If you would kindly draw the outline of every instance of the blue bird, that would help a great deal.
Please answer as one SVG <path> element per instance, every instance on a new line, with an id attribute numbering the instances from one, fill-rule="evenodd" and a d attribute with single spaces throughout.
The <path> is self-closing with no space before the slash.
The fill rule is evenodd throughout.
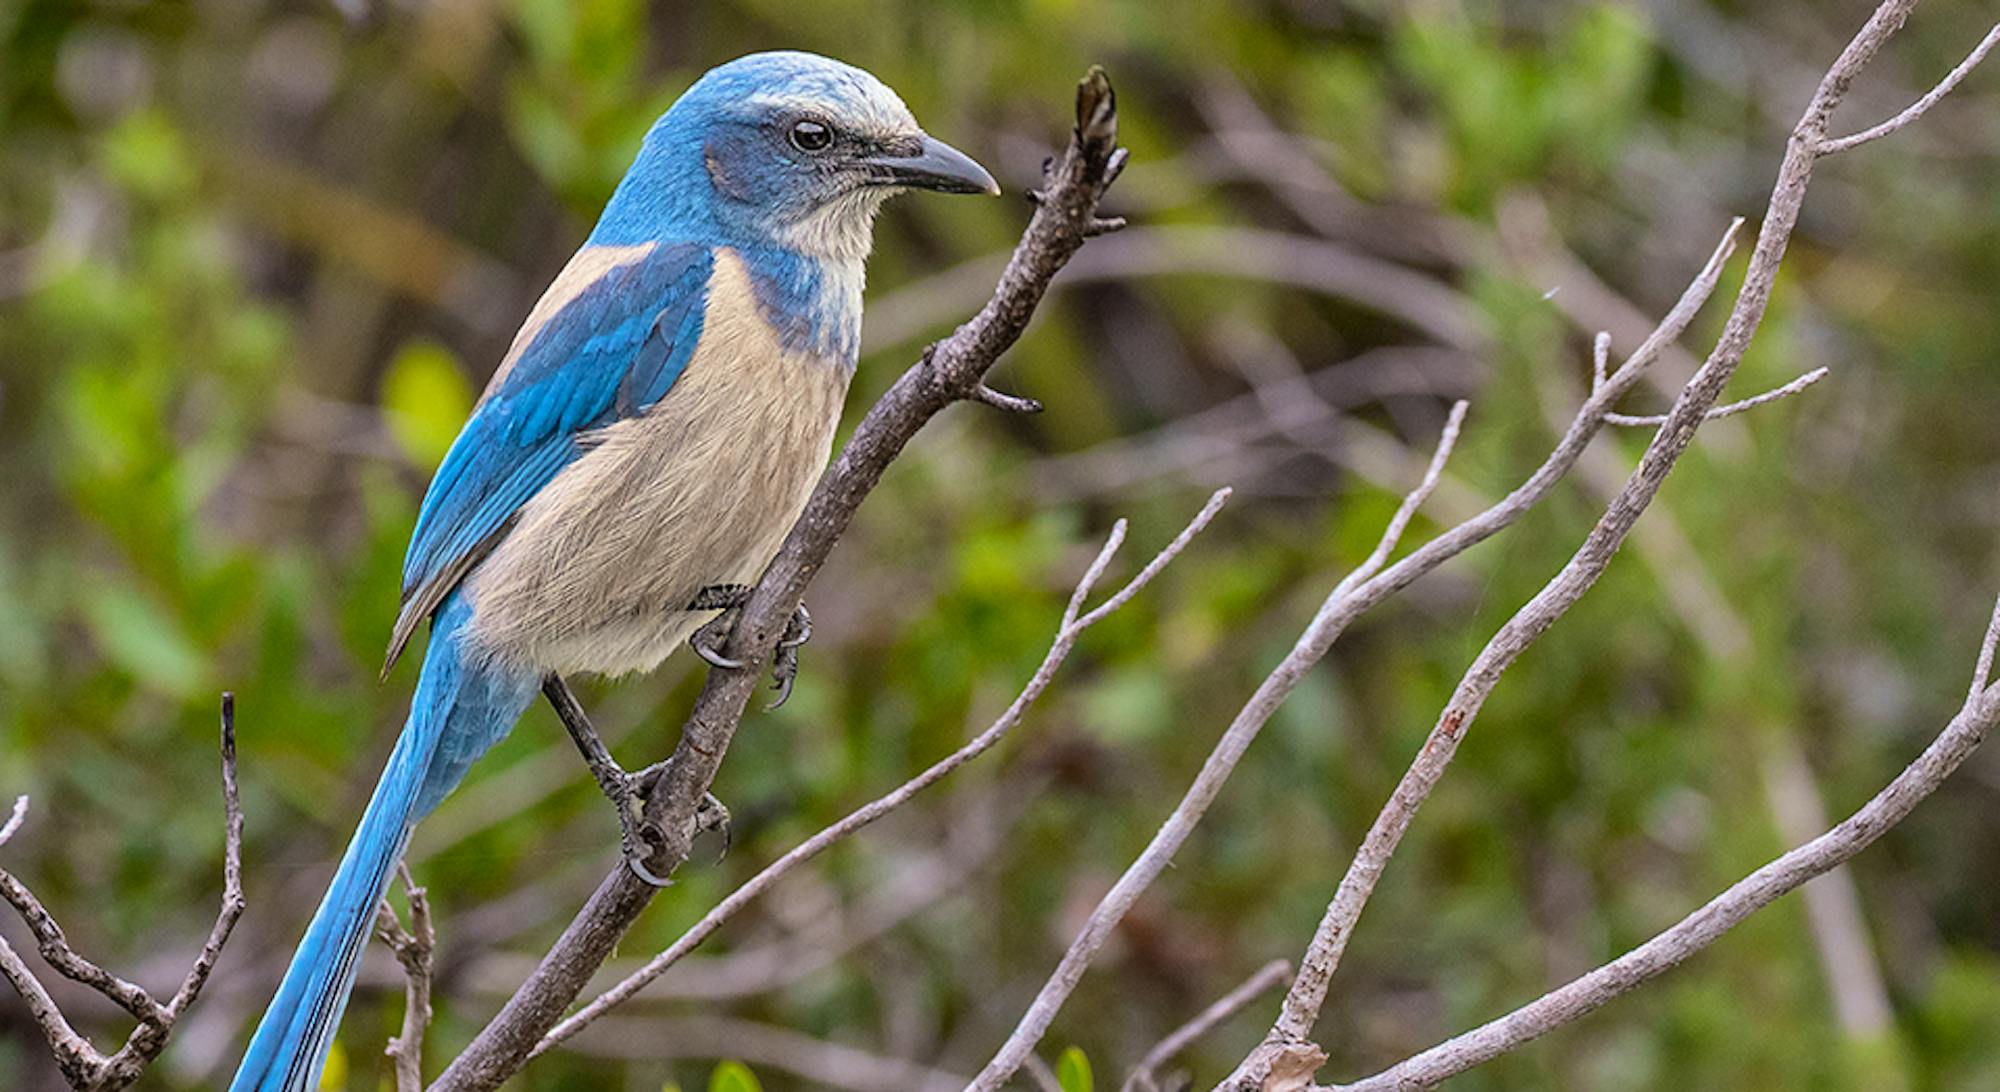
<path id="1" fill-rule="evenodd" d="M 887 197 L 906 189 L 998 194 L 993 178 L 974 161 L 924 132 L 897 95 L 869 73 L 813 54 L 775 51 L 743 57 L 707 72 L 654 124 L 591 234 L 532 310 L 427 490 L 408 551 L 388 662 L 393 663 L 424 619 L 432 629 L 410 715 L 347 850 L 235 1075 L 231 1092 L 300 1092 L 317 1086 L 378 902 L 417 822 L 451 792 L 478 758 L 508 733 L 541 688 L 577 671 L 613 676 L 652 669 L 718 609 L 736 605 L 776 552 L 825 464 L 858 351 L 864 272 L 875 215 Z"/>

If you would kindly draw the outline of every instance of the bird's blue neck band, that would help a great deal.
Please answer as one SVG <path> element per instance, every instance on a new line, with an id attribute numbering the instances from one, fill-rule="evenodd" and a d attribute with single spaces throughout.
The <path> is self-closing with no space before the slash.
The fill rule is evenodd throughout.
<path id="1" fill-rule="evenodd" d="M 703 161 L 704 146 L 694 127 L 670 111 L 650 132 L 634 164 L 618 186 L 586 243 L 590 246 L 691 243 L 711 247 L 729 247 L 742 256 L 764 314 L 787 350 L 809 353 L 852 368 L 859 349 L 861 268 L 799 252 L 776 241 L 780 225 L 763 223 L 740 204 L 720 197 Z"/>

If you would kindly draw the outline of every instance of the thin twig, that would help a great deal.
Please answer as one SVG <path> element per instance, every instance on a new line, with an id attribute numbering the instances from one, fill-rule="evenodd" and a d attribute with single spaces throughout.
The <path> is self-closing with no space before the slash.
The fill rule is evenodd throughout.
<path id="1" fill-rule="evenodd" d="M 1100 201 L 1121 165 L 1114 94 L 1103 69 L 1093 68 L 1077 88 L 1075 127 L 1065 151 L 1052 162 L 1029 224 L 991 296 L 975 316 L 923 354 L 870 409 L 808 500 L 806 508 L 738 616 L 723 653 L 756 666 L 769 657 L 811 581 L 888 465 L 927 422 L 954 401 L 971 399 L 1000 355 L 1019 338 L 1057 273 L 1083 245 Z M 436 1092 L 486 1092 L 517 1073 L 657 892 L 620 865 L 609 874 L 513 997 L 434 1084 Z M 755 666 L 746 670 L 711 669 L 657 789 L 648 794 L 643 821 L 665 834 L 647 864 L 655 874 L 668 874 L 690 853 L 695 812 L 715 775 L 759 679 Z"/>
<path id="2" fill-rule="evenodd" d="M 1991 683 L 1996 647 L 2000 647 L 2000 600 L 1996 600 L 1982 643 L 1966 698 L 1960 711 L 1970 710 Z"/>
<path id="3" fill-rule="evenodd" d="M 1782 386 L 1742 400 L 1708 410 L 1703 417 L 1706 422 L 1735 415 L 1792 396 L 1815 384 L 1831 373 L 1829 368 L 1821 367 L 1796 378 Z M 1606 415 L 1606 422 L 1611 425 L 1652 427 L 1666 424 L 1668 414 L 1646 415 L 1630 415 L 1614 413 Z"/>
<path id="4" fill-rule="evenodd" d="M 10 815 L 6 822 L 0 825 L 0 846 L 4 846 L 13 836 L 23 824 L 30 802 L 30 797 L 24 794 L 17 797 L 12 807 Z"/>
<path id="5" fill-rule="evenodd" d="M 432 1016 L 432 962 L 435 949 L 435 933 L 426 890 L 416 885 L 406 864 L 399 864 L 399 872 L 409 905 L 410 925 L 406 930 L 386 898 L 377 904 L 376 931 L 394 954 L 405 975 L 405 1011 L 400 1033 L 388 1041 L 384 1053 L 393 1060 L 397 1092 L 423 1092 L 422 1053 L 424 1035 Z"/>
<path id="6" fill-rule="evenodd" d="M 1920 99 L 1890 119 L 1863 131 L 1844 137 L 1824 140 L 1817 146 L 1820 155 L 1837 154 L 1870 142 L 1900 130 L 1921 117 L 1949 93 L 2000 44 L 2000 24 L 1996 24 L 1961 63 Z"/>
<path id="7" fill-rule="evenodd" d="M 1337 1092 L 1389 1092 L 1409 1088 L 1428 1088 L 1577 1019 L 1691 957 L 1758 909 L 1854 857 L 1905 817 L 1969 757 L 2000 719 L 2000 687 L 1978 689 L 1922 754 L 1857 811 L 1825 833 L 1766 864 L 1646 943 L 1515 1011 L 1353 1084 L 1334 1086 Z M 1990 666 L 2000 632 L 2000 601 L 1981 647 L 1975 683 Z"/>
<path id="8" fill-rule="evenodd" d="M 1058 1076 L 1048 1062 L 1038 1055 L 1031 1053 L 1024 1061 L 1022 1068 L 1035 1087 L 1043 1092 L 1063 1092 Z"/>
<path id="9" fill-rule="evenodd" d="M 1161 1066 L 1267 991 L 1280 984 L 1292 972 L 1289 960 L 1277 959 L 1266 964 L 1248 979 L 1208 1006 L 1187 1022 L 1163 1038 L 1145 1054 L 1128 1076 L 1122 1087 L 1122 1092 L 1160 1092 L 1155 1073 Z"/>
<path id="10" fill-rule="evenodd" d="M 117 1088 L 135 1082 L 165 1047 L 175 1025 L 200 994 L 247 903 L 242 881 L 241 861 L 243 820 L 238 789 L 234 693 L 224 692 L 220 704 L 220 742 L 222 791 L 225 816 L 224 889 L 218 914 L 201 949 L 158 1021 L 141 1021 L 118 1051 L 107 1060 L 98 1087 Z"/>
<path id="11" fill-rule="evenodd" d="M 217 918 L 200 953 L 167 1007 L 170 1017 L 176 1018 L 195 1001 L 246 905 L 242 879 L 241 858 L 244 820 L 239 797 L 236 748 L 234 694 L 224 693 L 221 700 L 221 744 L 222 784 L 225 815 L 224 888 Z"/>
<path id="12" fill-rule="evenodd" d="M 1449 458 L 1456 445 L 1469 405 L 1466 400 L 1459 400 L 1452 406 L 1432 457 L 1418 486 L 1407 494 L 1387 524 L 1375 547 L 1368 557 L 1337 584 L 1332 595 L 1336 598 L 1345 598 L 1357 586 L 1379 572 L 1402 537 L 1415 514 L 1436 489 Z"/>
<path id="13" fill-rule="evenodd" d="M 1677 522 L 1666 497 L 1660 498 L 1636 527 L 1628 545 L 1659 580 L 1667 608 L 1679 618 L 1708 658 L 1735 675 L 1757 670 L 1750 625 L 1715 585 L 1702 558 Z M 1868 937 L 1858 893 L 1845 870 L 1838 870 L 1805 887 L 1803 896 L 1814 947 L 1844 1033 L 1853 1040 L 1877 1036 L 1892 1017 L 1887 988 Z M 1830 825 L 1794 733 L 1780 725 L 1755 734 L 1766 739 L 1764 767 L 1767 794 L 1784 846 L 1804 842 Z M 1576 472 L 1587 491 L 1604 505 L 1617 495 L 1631 467 L 1614 447 L 1600 446 L 1587 451 Z M 1545 414 L 1559 427 L 1558 406 L 1568 393 L 1554 376 L 1538 376 L 1535 387 Z M 1710 443 L 1711 457 L 1733 462 L 1738 456 L 1726 446 Z"/>
<path id="14" fill-rule="evenodd" d="M 810 837 L 737 888 L 665 950 L 552 1029 L 534 1049 L 535 1056 L 562 1042 L 621 1002 L 626 1001 L 699 946 L 721 926 L 790 871 L 902 805 L 961 766 L 993 747 L 1023 719 L 1027 711 L 1046 689 L 1084 631 L 1124 605 L 1157 576 L 1212 521 L 1228 498 L 1229 490 L 1218 490 L 1183 530 L 1116 593 L 1087 614 L 1080 613 L 1090 593 L 1124 541 L 1127 523 L 1121 519 L 1072 591 L 1053 642 L 1028 683 L 998 719 L 970 741 L 908 781 Z"/>

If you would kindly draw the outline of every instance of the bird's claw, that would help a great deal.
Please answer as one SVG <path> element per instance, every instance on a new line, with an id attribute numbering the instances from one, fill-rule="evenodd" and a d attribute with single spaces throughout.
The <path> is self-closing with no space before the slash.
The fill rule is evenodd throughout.
<path id="1" fill-rule="evenodd" d="M 812 622 L 810 613 L 804 604 L 800 602 L 776 646 L 772 666 L 773 687 L 778 693 L 766 710 L 774 710 L 784 705 L 790 697 L 798 671 L 798 649 L 812 638 Z"/>
<path id="2" fill-rule="evenodd" d="M 651 886 L 661 888 L 671 886 L 672 880 L 654 873 L 645 862 L 662 839 L 658 827 L 646 822 L 643 815 L 645 794 L 655 786 L 667 763 L 663 762 L 624 777 L 624 800 L 617 801 L 621 827 L 621 839 L 625 863 L 634 876 Z M 708 833 L 720 833 L 723 841 L 715 859 L 720 862 L 733 844 L 729 809 L 712 793 L 704 792 L 691 821 L 692 837 Z"/>
<path id="3" fill-rule="evenodd" d="M 747 661 L 727 656 L 718 650 L 727 638 L 734 621 L 734 608 L 730 608 L 699 628 L 688 637 L 688 644 L 701 659 L 715 667 L 731 670 L 741 669 L 747 666 Z"/>
<path id="4" fill-rule="evenodd" d="M 627 851 L 624 858 L 628 870 L 640 881 L 654 888 L 665 888 L 671 886 L 673 882 L 670 878 L 660 876 L 650 870 L 644 863 L 644 855 Z"/>
<path id="5" fill-rule="evenodd" d="M 734 671 L 747 666 L 746 661 L 725 655 L 720 650 L 730 634 L 737 612 L 750 595 L 750 586 L 741 584 L 716 584 L 699 589 L 685 608 L 691 611 L 717 610 L 722 612 L 696 630 L 688 638 L 689 645 L 701 659 L 713 666 Z"/>
<path id="6" fill-rule="evenodd" d="M 796 608 L 783 634 L 777 644 L 778 649 L 795 649 L 809 641 L 813 633 L 811 614 L 802 601 Z"/>
<path id="7" fill-rule="evenodd" d="M 621 849 L 625 863 L 634 876 L 652 887 L 663 888 L 672 885 L 671 878 L 655 874 L 645 862 L 662 840 L 657 827 L 644 821 L 644 800 L 647 792 L 658 781 L 658 774 L 665 764 L 661 763 L 634 774 L 623 774 L 616 780 L 620 788 L 613 799 L 621 829 Z"/>
<path id="8" fill-rule="evenodd" d="M 727 807 L 712 793 L 705 793 L 697 806 L 694 818 L 694 830 L 697 835 L 704 833 L 720 833 L 722 844 L 715 857 L 718 863 L 726 856 L 732 845 L 731 815 Z"/>

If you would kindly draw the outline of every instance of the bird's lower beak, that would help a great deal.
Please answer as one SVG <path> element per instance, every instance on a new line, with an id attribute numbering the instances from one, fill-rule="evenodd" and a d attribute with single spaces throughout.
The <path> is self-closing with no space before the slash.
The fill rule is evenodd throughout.
<path id="1" fill-rule="evenodd" d="M 916 153 L 912 155 L 880 155 L 868 160 L 882 184 L 932 190 L 938 192 L 1000 194 L 1000 187 L 989 172 L 968 156 L 947 144 L 925 134 Z"/>

